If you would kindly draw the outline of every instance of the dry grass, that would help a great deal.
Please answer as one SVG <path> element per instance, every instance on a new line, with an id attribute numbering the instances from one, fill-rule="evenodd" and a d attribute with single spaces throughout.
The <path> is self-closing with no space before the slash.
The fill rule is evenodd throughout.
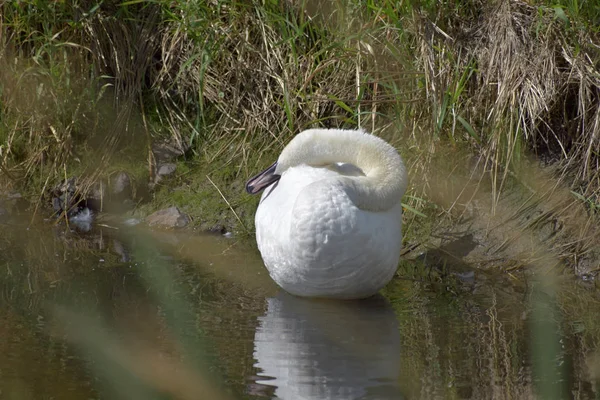
<path id="1" fill-rule="evenodd" d="M 521 156 L 528 150 L 538 155 L 543 161 L 560 165 L 559 175 L 567 185 L 577 187 L 584 197 L 598 203 L 600 176 L 598 170 L 600 141 L 599 106 L 600 100 L 598 60 L 599 36 L 592 29 L 586 30 L 571 18 L 572 28 L 561 18 L 555 9 L 519 1 L 501 0 L 477 5 L 477 13 L 462 19 L 456 18 L 445 24 L 446 32 L 430 19 L 421 17 L 418 27 L 418 61 L 426 75 L 428 97 L 438 121 L 452 115 L 450 135 L 454 137 L 463 129 L 458 117 L 468 121 L 478 135 L 477 143 L 493 165 L 494 181 L 497 197 L 501 193 L 510 171 L 518 171 Z"/>
<path id="2" fill-rule="evenodd" d="M 498 212 L 503 193 L 530 179 L 525 174 L 529 154 L 553 166 L 553 185 L 566 195 L 560 206 L 550 206 L 549 214 L 567 210 L 572 202 L 583 205 L 593 218 L 599 207 L 600 182 L 599 167 L 600 104 L 599 39 L 593 13 L 564 0 L 562 8 L 511 0 L 451 3 L 424 2 L 418 7 L 390 1 L 360 3 L 278 2 L 208 2 L 113 2 L 50 3 L 46 8 L 34 8 L 30 2 L 5 2 L 1 7 L 0 129 L 1 163 L 4 179 L 15 183 L 24 176 L 38 198 L 59 179 L 76 172 L 87 177 L 80 186 L 85 193 L 125 152 L 138 153 L 138 160 L 147 160 L 150 176 L 154 169 L 150 142 L 167 135 L 180 142 L 192 142 L 196 160 L 217 171 L 234 166 L 236 179 L 242 180 L 271 160 L 292 135 L 311 126 L 362 126 L 387 138 L 403 152 L 415 182 L 407 199 L 410 220 L 434 202 L 451 212 L 470 190 L 465 187 L 444 200 L 435 197 L 436 177 L 447 171 L 436 161 L 450 149 L 464 146 L 483 156 L 482 167 L 471 180 L 488 182 L 492 190 L 491 215 Z M 239 202 L 227 196 L 234 214 Z M 589 242 L 589 229 L 578 243 Z M 220 188 L 231 183 L 214 181 L 214 186 Z M 539 199 L 545 190 L 535 190 Z"/>

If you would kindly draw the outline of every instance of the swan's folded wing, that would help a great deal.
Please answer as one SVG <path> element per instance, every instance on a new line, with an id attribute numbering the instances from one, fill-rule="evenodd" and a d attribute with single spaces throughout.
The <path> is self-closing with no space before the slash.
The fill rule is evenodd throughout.
<path id="1" fill-rule="evenodd" d="M 308 192 L 298 197 L 294 207 L 290 225 L 290 235 L 293 239 L 292 258 L 304 261 L 300 264 L 306 266 L 306 271 L 301 271 L 304 279 L 319 287 L 348 285 L 349 282 L 355 282 L 358 287 L 370 281 L 377 282 L 390 277 L 390 272 L 397 265 L 400 242 L 400 208 L 385 212 L 371 212 L 358 209 L 339 185 L 323 185 L 309 195 Z"/>

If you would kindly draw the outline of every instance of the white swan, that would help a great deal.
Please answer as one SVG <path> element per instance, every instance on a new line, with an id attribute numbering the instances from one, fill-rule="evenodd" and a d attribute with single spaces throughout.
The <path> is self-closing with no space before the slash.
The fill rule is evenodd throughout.
<path id="1" fill-rule="evenodd" d="M 373 295 L 391 280 L 397 267 L 401 245 L 401 199 L 407 187 L 407 175 L 401 158 L 395 149 L 384 140 L 360 130 L 311 129 L 298 134 L 285 148 L 275 163 L 249 180 L 246 186 L 248 193 L 255 194 L 266 188 L 257 210 L 255 218 L 257 245 L 272 279 L 285 290 L 294 295 L 312 297 L 361 298 Z"/>

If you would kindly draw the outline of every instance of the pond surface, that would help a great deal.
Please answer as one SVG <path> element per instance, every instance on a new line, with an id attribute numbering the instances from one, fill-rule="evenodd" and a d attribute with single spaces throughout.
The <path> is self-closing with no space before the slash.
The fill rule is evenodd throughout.
<path id="1" fill-rule="evenodd" d="M 218 237 L 105 228 L 83 236 L 58 227 L 37 229 L 6 226 L 0 240 L 0 399 L 202 399 L 453 399 L 600 398 L 598 344 L 600 337 L 598 290 L 584 287 L 569 279 L 533 284 L 516 275 L 496 277 L 478 270 L 467 282 L 422 272 L 424 266 L 405 262 L 398 275 L 378 296 L 360 301 L 330 301 L 295 298 L 279 290 L 270 280 L 253 243 Z"/>

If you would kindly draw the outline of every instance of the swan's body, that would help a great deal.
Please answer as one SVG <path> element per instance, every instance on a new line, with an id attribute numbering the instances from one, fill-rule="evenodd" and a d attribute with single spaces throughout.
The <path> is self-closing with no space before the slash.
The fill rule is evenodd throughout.
<path id="1" fill-rule="evenodd" d="M 270 275 L 283 289 L 295 295 L 314 297 L 358 298 L 371 296 L 390 281 L 396 271 L 401 245 L 401 210 L 400 200 L 406 188 L 407 178 L 402 160 L 394 148 L 381 139 L 362 131 L 313 129 L 300 133 L 285 148 L 276 163 L 248 182 L 247 191 L 255 193 L 267 187 L 262 196 L 255 218 L 257 244 Z"/>

